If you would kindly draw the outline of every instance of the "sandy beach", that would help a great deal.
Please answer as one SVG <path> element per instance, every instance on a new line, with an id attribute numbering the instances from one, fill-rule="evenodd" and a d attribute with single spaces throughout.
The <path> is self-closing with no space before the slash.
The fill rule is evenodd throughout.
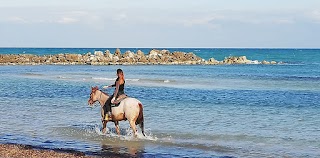
<path id="1" fill-rule="evenodd" d="M 26 145 L 8 144 L 0 144 L 0 157 L 3 158 L 25 158 L 23 157 L 30 158 L 41 158 L 45 157 L 50 158 L 54 158 L 58 157 L 63 158 L 91 158 L 94 156 L 86 156 L 84 153 L 75 151 L 62 151 L 47 149 L 37 149 L 31 146 Z"/>

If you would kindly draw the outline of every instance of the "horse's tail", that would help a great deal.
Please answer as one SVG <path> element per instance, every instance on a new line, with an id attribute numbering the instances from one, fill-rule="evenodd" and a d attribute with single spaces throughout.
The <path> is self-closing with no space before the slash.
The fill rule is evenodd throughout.
<path id="1" fill-rule="evenodd" d="M 140 109 L 138 117 L 136 121 L 136 125 L 139 124 L 142 131 L 142 133 L 145 137 L 144 128 L 144 120 L 143 111 L 143 107 L 141 103 L 137 104 L 139 105 L 139 109 Z"/>

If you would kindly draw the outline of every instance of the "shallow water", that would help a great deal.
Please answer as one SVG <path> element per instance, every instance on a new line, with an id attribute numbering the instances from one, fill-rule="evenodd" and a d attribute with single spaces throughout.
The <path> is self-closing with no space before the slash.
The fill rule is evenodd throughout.
<path id="1" fill-rule="evenodd" d="M 1 76 L 0 81 L 0 143 L 12 143 L 31 144 L 36 146 L 79 150 L 89 154 L 122 153 L 140 157 L 289 157 L 320 157 L 320 119 L 318 115 L 320 111 L 319 99 L 320 95 L 320 65 L 306 62 L 307 64 L 261 65 L 193 66 L 189 65 L 179 66 L 87 66 L 0 66 L 0 72 Z M 100 86 L 112 84 L 116 78 L 115 73 L 116 68 L 121 68 L 125 71 L 126 83 L 126 93 L 130 96 L 138 98 L 144 106 L 146 138 L 140 133 L 138 138 L 134 138 L 127 122 L 120 122 L 121 136 L 116 136 L 113 123 L 108 123 L 108 134 L 101 134 L 100 111 L 98 104 L 93 109 L 87 106 L 91 86 Z M 106 91 L 111 93 L 112 89 Z"/>

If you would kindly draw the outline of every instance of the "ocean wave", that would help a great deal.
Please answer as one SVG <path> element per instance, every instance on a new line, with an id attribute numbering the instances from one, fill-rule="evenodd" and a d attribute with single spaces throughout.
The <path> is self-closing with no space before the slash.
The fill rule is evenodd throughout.
<path id="1" fill-rule="evenodd" d="M 92 77 L 90 78 L 94 80 L 99 80 L 110 81 L 114 81 L 117 79 L 115 78 L 111 78 L 97 77 Z M 136 79 L 132 78 L 134 79 L 124 79 L 127 81 L 138 81 L 141 79 Z"/>
<path id="2" fill-rule="evenodd" d="M 153 83 L 151 82 L 158 83 L 166 83 L 175 82 L 175 80 L 161 79 L 140 79 L 141 82 L 149 82 Z"/>
<path id="3" fill-rule="evenodd" d="M 306 81 L 304 80 L 313 81 L 320 81 L 320 76 L 284 76 L 283 78 L 287 80 L 301 80 Z"/>
<path id="4" fill-rule="evenodd" d="M 91 77 L 91 79 L 95 80 L 99 80 L 112 81 L 116 80 L 116 78 L 111 78 L 97 77 Z"/>
<path id="5" fill-rule="evenodd" d="M 139 81 L 141 79 L 124 79 L 127 81 Z"/>
<path id="6" fill-rule="evenodd" d="M 174 80 L 162 79 L 144 79 L 134 78 L 130 78 L 128 79 L 124 79 L 127 81 L 136 82 L 140 81 L 138 82 L 149 82 L 153 83 L 151 82 L 158 83 L 167 83 L 174 82 Z M 116 79 L 117 78 L 112 78 L 96 77 L 91 77 L 91 79 L 96 80 L 111 81 L 115 81 Z"/>
<path id="7" fill-rule="evenodd" d="M 72 79 L 72 77 L 63 76 L 59 76 L 56 78 L 63 79 Z"/>
<path id="8" fill-rule="evenodd" d="M 169 81 L 171 80 L 165 80 L 162 82 L 167 83 L 171 82 Z"/>
<path id="9" fill-rule="evenodd" d="M 24 73 L 21 75 L 32 76 L 45 76 L 43 74 L 33 73 Z"/>

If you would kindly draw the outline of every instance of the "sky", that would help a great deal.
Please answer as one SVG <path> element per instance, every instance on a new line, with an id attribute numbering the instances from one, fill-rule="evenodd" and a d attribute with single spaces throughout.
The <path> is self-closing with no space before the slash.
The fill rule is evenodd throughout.
<path id="1" fill-rule="evenodd" d="M 320 0 L 233 0 L 106 0 L 52 0 L 48 1 L 40 0 L 0 0 L 0 47 L 41 47 L 106 48 L 203 48 L 320 48 Z"/>

